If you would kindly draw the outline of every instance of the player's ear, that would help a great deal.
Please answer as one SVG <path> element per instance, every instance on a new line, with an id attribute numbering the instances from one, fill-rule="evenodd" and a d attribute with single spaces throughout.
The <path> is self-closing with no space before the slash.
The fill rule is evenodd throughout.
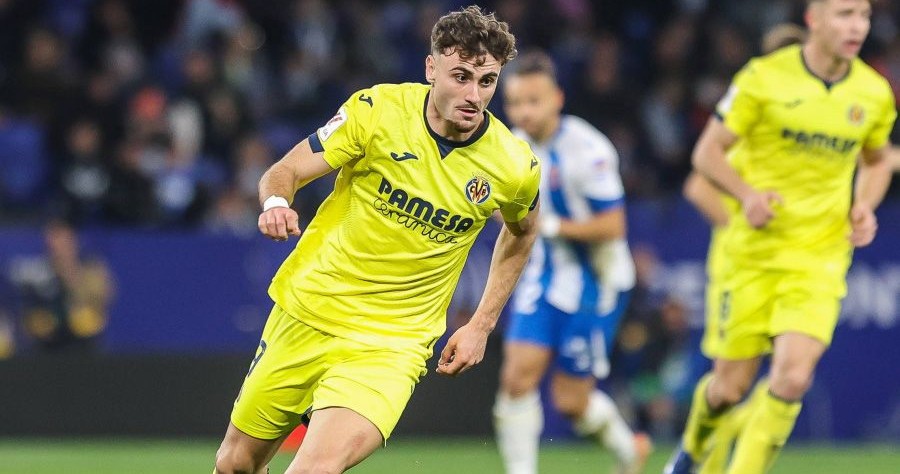
<path id="1" fill-rule="evenodd" d="M 426 81 L 431 84 L 434 84 L 435 80 L 435 59 L 433 55 L 429 54 L 425 60 L 425 73 Z"/>

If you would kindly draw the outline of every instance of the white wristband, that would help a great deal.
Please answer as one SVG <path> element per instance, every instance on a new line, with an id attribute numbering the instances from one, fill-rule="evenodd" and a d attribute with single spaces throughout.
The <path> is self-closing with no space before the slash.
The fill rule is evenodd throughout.
<path id="1" fill-rule="evenodd" d="M 263 204 L 263 213 L 273 208 L 282 207 L 289 208 L 290 206 L 288 202 L 285 198 L 276 195 L 272 195 L 265 200 Z"/>
<path id="2" fill-rule="evenodd" d="M 559 234 L 561 223 L 561 219 L 554 215 L 542 215 L 540 219 L 539 227 L 541 235 L 548 238 L 556 238 Z"/>

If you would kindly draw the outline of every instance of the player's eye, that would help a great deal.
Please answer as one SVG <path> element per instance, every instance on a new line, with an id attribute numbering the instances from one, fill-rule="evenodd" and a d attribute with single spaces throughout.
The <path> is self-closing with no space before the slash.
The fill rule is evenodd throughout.
<path id="1" fill-rule="evenodd" d="M 465 75 L 461 74 L 458 74 L 454 76 L 457 81 L 461 83 L 466 81 L 466 79 Z"/>
<path id="2" fill-rule="evenodd" d="M 488 77 L 481 80 L 481 84 L 484 86 L 488 86 L 492 85 L 495 81 L 496 80 L 492 77 Z"/>

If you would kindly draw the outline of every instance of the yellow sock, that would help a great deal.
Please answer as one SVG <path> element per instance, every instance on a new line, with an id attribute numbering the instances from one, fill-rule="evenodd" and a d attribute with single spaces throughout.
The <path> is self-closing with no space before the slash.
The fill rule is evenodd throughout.
<path id="1" fill-rule="evenodd" d="M 802 406 L 802 402 L 788 402 L 777 398 L 767 392 L 760 402 L 756 404 L 747 424 L 738 439 L 733 460 L 727 473 L 732 474 L 761 474 L 767 471 L 772 465 L 778 454 L 790 435 Z"/>
<path id="2" fill-rule="evenodd" d="M 740 404 L 734 407 L 722 420 L 719 427 L 709 441 L 709 451 L 699 470 L 699 474 L 724 474 L 735 441 L 747 423 L 754 409 L 764 398 L 768 390 L 768 380 L 764 377 L 755 386 L 749 397 Z"/>
<path id="3" fill-rule="evenodd" d="M 730 410 L 729 408 L 713 412 L 710 408 L 706 396 L 706 392 L 713 374 L 706 374 L 698 383 L 693 395 L 692 403 L 682 440 L 683 448 L 696 462 L 702 462 L 708 449 L 708 442 L 713 433 Z"/>

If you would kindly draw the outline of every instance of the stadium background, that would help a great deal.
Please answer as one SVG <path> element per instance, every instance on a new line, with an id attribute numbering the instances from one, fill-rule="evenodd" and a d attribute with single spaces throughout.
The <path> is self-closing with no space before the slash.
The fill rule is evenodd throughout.
<path id="1" fill-rule="evenodd" d="M 256 345 L 270 303 L 264 293 L 270 277 L 291 246 L 266 241 L 256 233 L 256 181 L 268 165 L 329 118 L 349 93 L 377 82 L 421 81 L 430 27 L 440 14 L 471 2 L 265 0 L 0 0 L 0 472 L 37 472 L 33 466 L 19 471 L 3 461 L 15 452 L 42 451 L 47 437 L 79 440 L 117 437 L 212 440 L 223 433 L 229 406 Z M 607 385 L 638 427 L 651 431 L 662 444 L 674 442 L 693 382 L 706 366 L 696 349 L 702 318 L 703 261 L 709 229 L 679 195 L 693 142 L 734 72 L 757 51 L 761 33 L 783 21 L 801 22 L 802 1 L 686 0 L 659 1 L 501 0 L 480 3 L 510 23 L 521 52 L 539 46 L 554 55 L 568 100 L 566 111 L 585 117 L 610 137 L 619 150 L 628 199 L 629 235 L 638 262 L 640 287 L 616 351 L 614 373 Z M 819 443 L 849 442 L 878 446 L 900 442 L 900 324 L 897 307 L 900 284 L 900 188 L 895 184 L 879 214 L 880 232 L 874 245 L 858 252 L 841 321 L 793 438 Z M 76 343 L 40 344 L 27 318 L 31 297 L 28 290 L 43 262 L 45 223 L 62 217 L 78 230 L 82 254 L 105 263 L 112 296 L 98 333 Z M 462 435 L 489 452 L 490 412 L 499 361 L 500 335 L 493 336 L 484 366 L 456 380 L 425 377 L 397 431 L 398 440 Z M 883 1 L 876 4 L 872 32 L 862 55 L 900 90 L 900 5 Z M 468 314 L 480 295 L 496 228 L 487 228 L 477 244 L 460 283 L 448 320 L 451 327 Z M 305 222 L 328 191 L 332 180 L 324 178 L 302 190 L 296 202 Z M 550 412 L 547 438 L 569 439 L 566 425 Z M 498 93 L 490 109 L 502 118 L 502 99 Z M 900 459 L 891 457 L 889 470 L 868 472 L 900 472 Z M 214 441 L 197 454 L 211 459 Z M 112 442 L 98 444 L 97 453 L 114 450 Z"/>

